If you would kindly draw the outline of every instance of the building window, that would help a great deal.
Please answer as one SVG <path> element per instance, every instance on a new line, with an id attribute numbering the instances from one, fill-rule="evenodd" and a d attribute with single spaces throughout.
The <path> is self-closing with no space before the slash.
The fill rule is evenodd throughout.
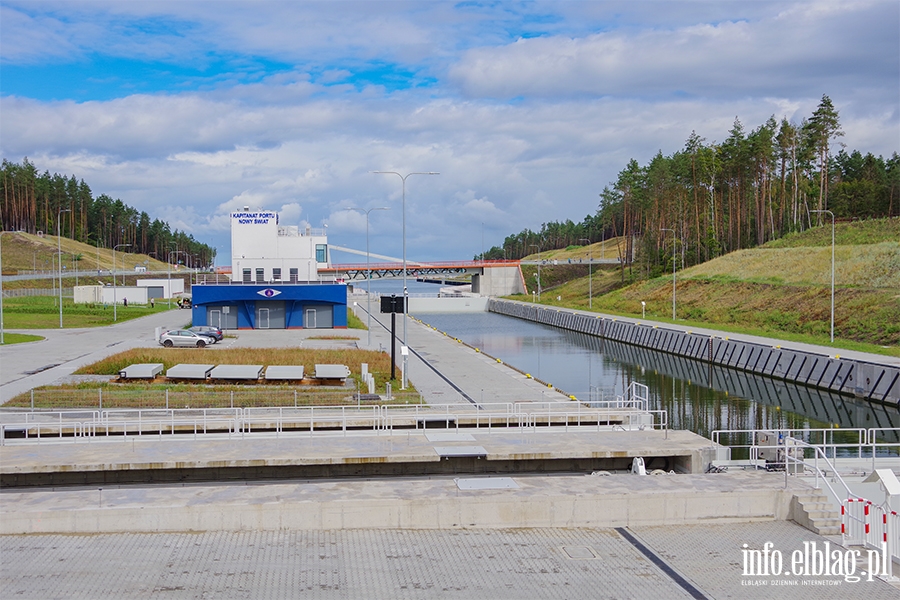
<path id="1" fill-rule="evenodd" d="M 256 271 L 256 282 L 259 283 L 263 283 L 265 282 L 264 275 L 264 269 L 262 268 L 257 268 Z"/>
<path id="2" fill-rule="evenodd" d="M 290 268 L 289 271 L 290 282 L 293 283 L 297 283 L 299 278 L 298 275 L 298 268 Z"/>
<path id="3" fill-rule="evenodd" d="M 251 269 L 247 268 L 243 269 L 243 283 L 251 283 L 252 279 L 251 278 Z"/>
<path id="4" fill-rule="evenodd" d="M 273 268 L 273 281 L 281 281 L 281 268 Z"/>
<path id="5" fill-rule="evenodd" d="M 327 263 L 327 245 L 323 244 L 316 244 L 316 261 L 319 263 Z"/>

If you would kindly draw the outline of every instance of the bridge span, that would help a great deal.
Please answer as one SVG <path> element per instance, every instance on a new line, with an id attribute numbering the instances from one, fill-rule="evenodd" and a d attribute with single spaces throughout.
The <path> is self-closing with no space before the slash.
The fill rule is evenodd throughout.
<path id="1" fill-rule="evenodd" d="M 619 259 L 594 258 L 587 260 L 570 261 L 566 260 L 493 260 L 420 262 L 407 260 L 407 277 L 470 275 L 485 275 L 484 269 L 509 268 L 518 268 L 524 264 L 548 266 L 570 264 L 599 266 L 604 265 L 619 265 Z M 403 277 L 403 265 L 399 262 L 391 262 L 336 264 L 326 268 L 320 268 L 319 272 L 339 279 L 358 280 L 365 280 L 369 269 L 373 279 Z"/>
<path id="2" fill-rule="evenodd" d="M 485 269 L 500 268 L 518 268 L 521 262 L 517 260 L 486 260 L 484 261 L 457 261 L 421 262 L 407 261 L 407 277 L 462 275 L 483 275 Z M 381 262 L 366 264 L 334 264 L 330 267 L 319 269 L 319 273 L 350 280 L 365 280 L 369 270 L 373 279 L 403 277 L 403 264 L 392 262 Z"/>

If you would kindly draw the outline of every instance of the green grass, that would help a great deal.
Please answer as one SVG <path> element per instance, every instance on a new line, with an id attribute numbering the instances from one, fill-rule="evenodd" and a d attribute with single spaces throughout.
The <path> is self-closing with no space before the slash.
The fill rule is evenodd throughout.
<path id="1" fill-rule="evenodd" d="M 835 343 L 830 343 L 831 283 L 831 226 L 815 228 L 757 248 L 735 252 L 677 273 L 677 324 L 896 356 L 900 356 L 900 218 L 838 223 L 836 227 L 835 269 Z M 597 269 L 593 275 L 593 311 L 640 319 L 642 301 L 646 303 L 646 319 L 671 323 L 672 281 L 670 274 L 639 282 L 622 282 L 619 270 Z M 587 310 L 589 282 L 582 266 L 560 262 L 557 266 L 542 266 L 543 304 Z M 536 266 L 522 266 L 530 290 L 535 285 Z M 519 296 L 510 297 L 530 302 L 531 297 Z"/>
<path id="2" fill-rule="evenodd" d="M 819 247 L 760 248 L 737 251 L 679 272 L 677 277 L 687 279 L 710 279 L 782 284 L 831 285 L 831 245 Z M 881 242 L 867 245 L 841 245 L 835 247 L 835 284 L 844 287 L 850 286 L 900 289 L 900 242 Z"/>
<path id="3" fill-rule="evenodd" d="M 12 333 L 4 332 L 4 337 L 3 345 L 7 345 L 31 342 L 43 340 L 45 338 L 35 335 Z"/>
<path id="4" fill-rule="evenodd" d="M 837 288 L 835 298 L 835 344 L 830 344 L 830 288 L 826 286 L 806 286 L 709 279 L 677 280 L 677 324 L 821 345 L 900 357 L 900 297 L 897 290 L 853 288 Z M 662 277 L 631 285 L 593 298 L 593 311 L 641 319 L 641 301 L 646 302 L 646 319 L 671 323 L 672 295 L 671 279 Z M 565 284 L 543 295 L 542 304 L 588 310 L 586 277 Z M 527 300 L 520 295 L 511 299 Z"/>
<path id="5" fill-rule="evenodd" d="M 35 296 L 33 297 L 14 297 L 5 299 L 3 304 L 4 314 L 4 326 L 13 329 L 32 329 L 59 328 L 59 307 L 57 298 L 46 296 Z M 69 299 L 63 298 L 63 323 L 65 328 L 95 327 L 113 324 L 114 311 L 112 306 L 85 304 L 75 304 Z M 158 302 L 155 308 L 145 305 L 118 306 L 115 312 L 118 321 L 125 321 L 168 310 L 164 302 Z M 186 318 L 191 317 L 188 311 Z"/>
<path id="6" fill-rule="evenodd" d="M 56 270 L 57 261 L 55 254 L 59 245 L 63 255 L 62 265 L 68 270 L 75 268 L 82 271 L 110 270 L 113 266 L 113 250 L 92 246 L 64 237 L 59 239 L 54 235 L 39 236 L 22 232 L 5 232 L 1 237 L 3 262 L 2 267 L 4 275 L 14 275 L 21 271 L 52 271 Z M 133 270 L 135 266 L 145 266 L 152 271 L 166 270 L 168 264 L 146 255 L 123 252 L 121 249 L 115 253 L 115 267 L 119 270 Z"/>
<path id="7" fill-rule="evenodd" d="M 383 391 L 390 378 L 390 356 L 385 352 L 351 349 L 260 348 L 190 349 L 153 347 L 132 349 L 110 356 L 76 371 L 75 375 L 100 375 L 114 377 L 128 365 L 140 363 L 162 363 L 165 371 L 177 364 L 188 363 L 227 364 L 303 365 L 305 373 L 313 373 L 316 364 L 345 364 L 350 368 L 352 385 L 342 389 L 310 385 L 212 385 L 203 383 L 143 382 L 114 383 L 106 382 L 88 382 L 58 386 L 45 386 L 34 391 L 35 407 L 50 408 L 70 408 L 98 405 L 99 390 L 103 390 L 103 407 L 165 407 L 167 389 L 172 407 L 228 407 L 232 399 L 230 392 L 234 392 L 234 406 L 291 406 L 296 398 L 299 405 L 355 404 L 357 385 L 361 377 L 361 363 L 367 363 L 369 372 L 375 376 L 376 388 Z M 394 404 L 418 403 L 421 399 L 417 391 L 411 387 L 405 392 L 394 392 Z M 26 393 L 13 398 L 5 406 L 30 406 L 32 394 Z"/>
<path id="8" fill-rule="evenodd" d="M 859 221 L 835 223 L 835 245 L 865 245 L 885 242 L 900 243 L 900 218 L 895 217 L 888 219 L 874 219 Z M 820 227 L 814 227 L 803 232 L 790 234 L 766 244 L 762 248 L 788 248 L 826 246 L 830 247 L 832 240 L 831 218 L 825 214 L 825 225 Z"/>
<path id="9" fill-rule="evenodd" d="M 347 311 L 348 329 L 367 329 L 365 323 L 358 317 L 353 312 L 353 311 L 348 309 Z"/>

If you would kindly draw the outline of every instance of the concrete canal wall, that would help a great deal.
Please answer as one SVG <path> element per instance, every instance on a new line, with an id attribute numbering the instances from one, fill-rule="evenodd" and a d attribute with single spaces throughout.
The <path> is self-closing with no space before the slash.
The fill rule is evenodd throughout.
<path id="1" fill-rule="evenodd" d="M 727 367 L 830 391 L 893 405 L 900 403 L 900 369 L 890 366 L 773 346 L 650 325 L 625 319 L 585 314 L 569 310 L 491 298 L 488 307 L 489 311 L 667 353 L 720 366 Z"/>

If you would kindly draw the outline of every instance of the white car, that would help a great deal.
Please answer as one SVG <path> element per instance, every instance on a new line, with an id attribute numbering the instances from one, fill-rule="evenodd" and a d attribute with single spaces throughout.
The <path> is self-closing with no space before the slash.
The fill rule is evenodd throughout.
<path id="1" fill-rule="evenodd" d="M 195 347 L 202 348 L 208 345 L 215 343 L 215 339 L 211 337 L 186 330 L 173 330 L 164 333 L 160 336 L 159 343 L 165 347 L 172 347 L 176 346 L 185 347 Z"/>

